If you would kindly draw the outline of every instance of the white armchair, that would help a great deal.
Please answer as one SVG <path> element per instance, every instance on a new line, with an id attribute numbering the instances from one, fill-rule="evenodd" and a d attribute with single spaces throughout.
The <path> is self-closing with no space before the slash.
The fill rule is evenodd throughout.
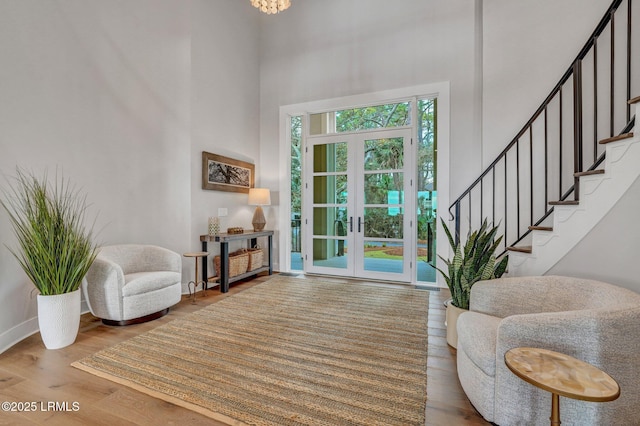
<path id="1" fill-rule="evenodd" d="M 640 366 L 640 295 L 627 289 L 596 281 L 567 277 L 545 276 L 541 277 L 514 277 L 478 282 L 472 287 L 469 312 L 463 313 L 458 320 L 457 366 L 460 382 L 471 402 L 484 418 L 501 426 L 516 425 L 549 425 L 551 394 L 520 379 L 509 370 L 504 361 L 504 355 L 509 349 L 517 347 L 535 347 L 557 351 L 585 361 L 603 370 L 617 381 L 621 389 L 620 397 L 615 401 L 603 403 L 587 402 L 560 397 L 562 425 L 619 425 L 636 424 L 640 418 L 640 382 L 637 377 Z"/>
<path id="2" fill-rule="evenodd" d="M 101 248 L 83 283 L 83 292 L 92 314 L 99 318 L 107 325 L 126 325 L 149 321 L 160 317 L 168 313 L 170 307 L 178 303 L 181 298 L 181 275 L 182 261 L 179 254 L 158 246 L 130 244 L 107 246 Z"/>

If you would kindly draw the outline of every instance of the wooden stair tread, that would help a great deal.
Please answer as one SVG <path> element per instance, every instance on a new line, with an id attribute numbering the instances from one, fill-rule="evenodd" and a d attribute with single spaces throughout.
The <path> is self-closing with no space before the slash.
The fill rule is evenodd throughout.
<path id="1" fill-rule="evenodd" d="M 574 177 L 587 176 L 591 175 L 604 174 L 606 170 L 602 169 L 594 169 L 596 170 L 591 170 L 580 172 L 578 172 L 574 173 Z"/>
<path id="2" fill-rule="evenodd" d="M 563 201 L 553 201 L 549 202 L 549 205 L 554 205 L 552 206 L 561 205 L 578 205 L 579 203 L 579 201 L 573 200 L 565 200 Z"/>
<path id="3" fill-rule="evenodd" d="M 640 96 L 633 98 L 628 101 L 629 106 L 630 105 L 640 102 Z"/>
<path id="4" fill-rule="evenodd" d="M 532 230 L 545 231 L 553 231 L 553 227 L 545 226 L 529 226 L 528 229 L 534 231 Z"/>
<path id="5" fill-rule="evenodd" d="M 599 144 L 605 144 L 613 142 L 630 138 L 631 138 L 635 135 L 631 132 L 629 133 L 625 133 L 612 137 L 604 139 L 599 141 Z"/>
<path id="6" fill-rule="evenodd" d="M 506 248 L 508 249 L 507 250 L 516 252 L 527 253 L 532 253 L 532 246 L 511 246 Z"/>

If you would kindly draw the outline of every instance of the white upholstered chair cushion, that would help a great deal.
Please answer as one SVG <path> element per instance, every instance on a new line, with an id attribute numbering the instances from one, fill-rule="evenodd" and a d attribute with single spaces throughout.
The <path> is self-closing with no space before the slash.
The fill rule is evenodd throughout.
<path id="1" fill-rule="evenodd" d="M 502 426 L 515 425 L 549 425 L 551 397 L 549 392 L 539 389 L 515 376 L 504 364 L 504 355 L 509 349 L 517 347 L 535 347 L 552 350 L 569 355 L 592 364 L 611 375 L 620 385 L 621 395 L 616 401 L 597 403 L 561 398 L 562 425 L 640 424 L 640 381 L 637 376 L 640 363 L 640 294 L 603 282 L 570 277 L 544 276 L 540 277 L 512 277 L 478 282 L 472 287 L 469 312 L 463 313 L 458 320 L 458 336 L 457 363 L 460 382 L 471 402 L 487 420 Z M 493 353 L 494 368 L 489 367 Z"/>
<path id="2" fill-rule="evenodd" d="M 181 273 L 182 261 L 180 255 L 170 250 L 158 246 L 148 245 L 127 244 L 102 247 L 88 273 L 82 289 L 92 314 L 104 320 L 115 321 L 126 321 L 133 320 L 163 311 L 179 302 L 181 298 Z"/>

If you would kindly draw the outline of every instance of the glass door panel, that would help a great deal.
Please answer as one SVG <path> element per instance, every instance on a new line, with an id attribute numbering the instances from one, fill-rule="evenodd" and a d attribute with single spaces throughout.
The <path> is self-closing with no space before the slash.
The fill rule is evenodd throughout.
<path id="1" fill-rule="evenodd" d="M 309 137 L 311 157 L 310 162 L 311 176 L 306 177 L 310 187 L 307 193 L 311 235 L 307 252 L 311 254 L 311 261 L 306 272 L 356 276 L 364 278 L 410 281 L 410 254 L 405 249 L 413 244 L 413 234 L 408 232 L 409 220 L 405 214 L 407 206 L 405 196 L 411 188 L 405 177 L 405 158 L 410 147 L 411 131 L 406 129 L 395 129 L 356 134 Z"/>
<path id="2" fill-rule="evenodd" d="M 313 149 L 314 153 L 314 160 L 313 167 L 314 173 L 323 172 L 347 172 L 347 142 L 340 142 L 338 143 L 331 143 L 314 145 Z"/>
<path id="3" fill-rule="evenodd" d="M 436 283 L 436 270 L 434 266 L 437 258 L 436 251 L 437 205 L 437 139 L 436 124 L 437 104 L 436 99 L 423 99 L 418 102 L 418 124 L 417 157 L 416 169 L 417 173 L 416 186 L 416 212 L 417 218 L 416 222 L 417 254 L 417 281 Z"/>
<path id="4" fill-rule="evenodd" d="M 394 169 L 398 170 L 403 168 L 404 158 L 404 138 L 383 138 L 379 139 L 365 140 L 364 153 L 364 171 L 372 171 Z"/>
<path id="5" fill-rule="evenodd" d="M 394 242 L 387 240 L 368 240 L 364 242 L 364 271 L 386 273 L 403 274 L 403 260 L 404 244 L 400 241 Z"/>
<path id="6" fill-rule="evenodd" d="M 337 268 L 345 271 L 349 269 L 347 254 L 348 250 L 347 245 L 348 243 L 346 239 L 329 238 L 325 239 L 314 238 L 313 243 L 313 266 L 321 268 Z"/>
<path id="7" fill-rule="evenodd" d="M 319 204 L 333 203 L 334 204 L 346 204 L 347 200 L 347 188 L 348 180 L 347 175 L 337 175 L 314 176 L 313 181 L 313 185 L 314 189 L 313 198 L 314 205 Z"/>
<path id="8" fill-rule="evenodd" d="M 368 134 L 362 145 L 362 175 L 363 189 L 361 198 L 357 208 L 363 218 L 362 243 L 362 262 L 357 262 L 356 273 L 365 277 L 409 280 L 410 263 L 405 248 L 405 228 L 408 222 L 405 217 L 405 195 L 409 189 L 405 180 L 405 157 L 410 141 L 410 133 L 395 132 L 391 134 L 379 132 L 382 137 L 372 138 L 378 134 Z"/>
<path id="9" fill-rule="evenodd" d="M 365 239 L 371 238 L 398 239 L 402 240 L 404 232 L 404 216 L 402 207 L 365 207 L 364 212 L 364 235 Z"/>
<path id="10" fill-rule="evenodd" d="M 401 198 L 403 198 L 404 182 L 403 173 L 397 173 L 390 172 L 386 173 L 366 173 L 364 176 L 364 204 L 400 204 Z"/>
<path id="11" fill-rule="evenodd" d="M 349 257 L 353 255 L 348 250 L 350 243 L 347 230 L 349 214 L 353 215 L 348 196 L 350 192 L 349 186 L 352 179 L 348 169 L 349 163 L 349 141 L 343 137 L 323 137 L 319 139 L 312 139 L 312 172 L 310 193 L 311 205 L 308 210 L 311 214 L 311 228 L 313 237 L 308 252 L 311 256 L 310 272 L 349 275 L 353 275 L 353 262 Z"/>

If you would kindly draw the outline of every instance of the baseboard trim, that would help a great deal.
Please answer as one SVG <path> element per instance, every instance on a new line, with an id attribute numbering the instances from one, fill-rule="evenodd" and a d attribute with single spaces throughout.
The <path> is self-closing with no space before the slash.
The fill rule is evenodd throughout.
<path id="1" fill-rule="evenodd" d="M 37 316 L 21 323 L 10 329 L 0 335 L 0 353 L 4 352 L 16 344 L 28 337 L 38 332 L 39 332 L 38 321 Z"/>
<path id="2" fill-rule="evenodd" d="M 38 318 L 36 316 L 23 322 L 8 330 L 0 335 L 0 354 L 1 354 L 29 336 L 39 332 Z M 85 300 L 82 300 L 81 305 L 81 315 L 90 312 L 87 304 Z"/>

